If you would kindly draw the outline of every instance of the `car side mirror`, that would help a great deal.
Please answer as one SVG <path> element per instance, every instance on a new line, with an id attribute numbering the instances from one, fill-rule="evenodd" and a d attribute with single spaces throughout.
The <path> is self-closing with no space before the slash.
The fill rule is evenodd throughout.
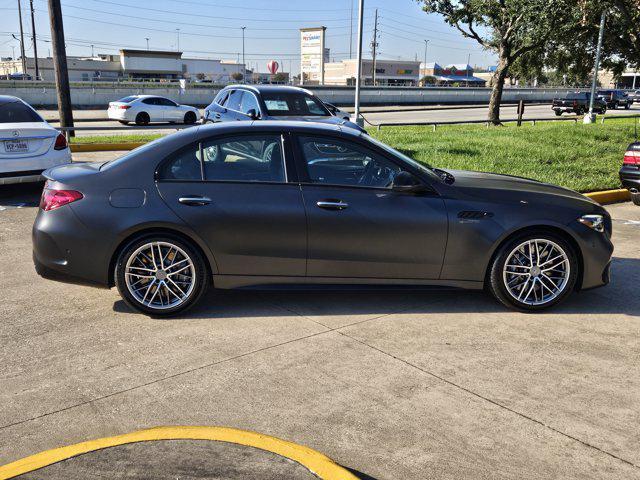
<path id="1" fill-rule="evenodd" d="M 260 116 L 256 110 L 254 109 L 249 109 L 246 113 L 249 118 L 253 120 L 256 120 L 260 118 Z"/>
<path id="2" fill-rule="evenodd" d="M 395 177 L 392 184 L 391 189 L 397 192 L 406 193 L 421 194 L 430 191 L 429 187 L 416 177 L 410 173 L 405 171 L 400 171 Z"/>

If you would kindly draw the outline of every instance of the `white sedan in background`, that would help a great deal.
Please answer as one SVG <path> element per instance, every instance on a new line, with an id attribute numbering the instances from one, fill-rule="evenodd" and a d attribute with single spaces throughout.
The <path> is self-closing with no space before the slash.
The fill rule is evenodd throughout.
<path id="1" fill-rule="evenodd" d="M 71 162 L 71 154 L 65 136 L 46 122 L 33 108 L 19 98 L 11 96 L 0 96 L 0 185 L 15 183 L 37 182 L 43 180 L 42 173 L 46 169 Z"/>
<path id="2" fill-rule="evenodd" d="M 146 125 L 152 122 L 162 122 L 192 124 L 196 123 L 199 118 L 199 110 L 195 107 L 184 105 L 180 105 L 169 99 L 162 97 L 150 95 L 132 95 L 110 103 L 108 109 L 108 118 L 126 124 L 134 122 L 138 125 Z"/>

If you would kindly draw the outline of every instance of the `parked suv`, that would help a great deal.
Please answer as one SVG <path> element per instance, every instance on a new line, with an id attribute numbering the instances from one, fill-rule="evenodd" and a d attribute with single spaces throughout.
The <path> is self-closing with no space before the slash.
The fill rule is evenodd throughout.
<path id="1" fill-rule="evenodd" d="M 561 98 L 554 98 L 552 104 L 552 108 L 557 116 L 561 116 L 563 112 L 571 113 L 575 113 L 578 115 L 582 115 L 589 111 L 590 94 L 586 92 L 577 92 L 573 93 L 570 93 Z M 594 102 L 594 112 L 604 114 L 607 108 L 606 102 L 597 96 Z"/>
<path id="2" fill-rule="evenodd" d="M 597 92 L 597 97 L 601 99 L 606 103 L 608 108 L 616 109 L 620 107 L 622 108 L 629 109 L 633 101 L 628 97 L 627 93 L 621 90 L 601 90 Z"/>
<path id="3" fill-rule="evenodd" d="M 640 142 L 634 142 L 628 146 L 624 155 L 623 164 L 619 173 L 623 187 L 630 191 L 632 200 L 636 205 L 640 205 Z"/>
<path id="4" fill-rule="evenodd" d="M 298 120 L 334 124 L 343 124 L 360 131 L 365 131 L 356 124 L 334 115 L 324 103 L 310 91 L 299 87 L 272 85 L 231 85 L 222 89 L 204 112 L 202 123 L 212 123 L 242 120 Z"/>

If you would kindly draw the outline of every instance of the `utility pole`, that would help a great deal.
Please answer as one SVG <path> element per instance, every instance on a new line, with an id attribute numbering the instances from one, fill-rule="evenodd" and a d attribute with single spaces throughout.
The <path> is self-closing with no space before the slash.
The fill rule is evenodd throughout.
<path id="1" fill-rule="evenodd" d="M 376 84 L 376 67 L 377 65 L 376 60 L 377 48 L 378 44 L 377 39 L 378 14 L 378 9 L 376 7 L 375 14 L 375 20 L 374 27 L 373 40 L 371 44 L 372 48 L 372 58 L 373 62 L 372 79 L 373 86 L 377 85 Z"/>
<path id="2" fill-rule="evenodd" d="M 26 62 L 24 44 L 24 38 L 22 18 L 21 9 L 21 1 L 19 0 L 18 1 L 19 24 L 20 30 L 20 46 L 21 52 L 22 66 L 23 74 L 27 74 L 26 66 Z"/>
<path id="3" fill-rule="evenodd" d="M 606 16 L 606 12 L 604 9 L 601 16 L 601 19 L 597 47 L 594 68 L 589 105 L 589 113 L 583 118 L 583 123 L 587 124 L 595 122 L 596 118 L 595 114 L 593 112 L 594 102 L 596 93 L 598 73 L 601 53 L 604 31 Z"/>
<path id="4" fill-rule="evenodd" d="M 53 51 L 53 58 L 58 105 L 58 109 L 61 127 L 73 127 L 73 117 L 70 92 L 64 34 L 63 23 L 60 0 L 48 0 L 48 5 L 51 30 L 51 39 Z M 73 130 L 70 130 L 68 136 L 74 136 Z"/>
<path id="5" fill-rule="evenodd" d="M 94 56 L 94 45 L 92 44 L 90 45 L 91 49 L 91 58 L 95 57 Z"/>
<path id="6" fill-rule="evenodd" d="M 360 92 L 361 82 L 362 60 L 363 27 L 364 0 L 359 0 L 358 21 L 358 32 L 357 55 L 357 66 L 355 92 L 355 111 L 356 123 L 361 126 L 364 126 L 364 121 L 360 117 Z"/>
<path id="7" fill-rule="evenodd" d="M 149 39 L 150 39 L 149 37 L 145 37 L 146 43 L 146 47 L 148 51 L 149 49 Z"/>
<path id="8" fill-rule="evenodd" d="M 244 27 L 241 27 L 242 31 L 242 53 L 243 73 L 243 77 L 242 82 L 245 83 L 245 79 L 244 78 L 246 74 L 245 53 L 245 32 L 246 26 L 242 26 Z"/>
<path id="9" fill-rule="evenodd" d="M 176 28 L 177 38 L 177 50 L 179 53 L 180 49 L 180 28 Z"/>
<path id="10" fill-rule="evenodd" d="M 35 79 L 38 80 L 39 76 L 39 67 L 37 49 L 37 43 L 35 23 L 33 0 L 30 0 L 30 9 L 32 29 L 32 34 L 34 54 L 35 68 Z"/>

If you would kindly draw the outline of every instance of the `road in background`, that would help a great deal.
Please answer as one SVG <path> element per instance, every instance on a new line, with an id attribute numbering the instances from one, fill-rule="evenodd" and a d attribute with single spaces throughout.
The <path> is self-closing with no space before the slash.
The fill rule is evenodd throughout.
<path id="1" fill-rule="evenodd" d="M 448 122 L 481 121 L 487 119 L 488 106 L 481 107 L 429 109 L 409 110 L 404 107 L 400 110 L 395 110 L 399 107 L 388 107 L 391 111 L 371 111 L 364 114 L 365 119 L 373 124 L 386 123 L 431 122 Z M 90 127 L 124 127 L 118 122 L 106 119 L 106 112 L 99 110 L 79 110 L 74 112 L 75 126 Z M 167 134 L 172 133 L 176 130 L 154 128 L 154 125 L 140 128 L 130 124 L 125 130 L 120 129 L 95 131 L 77 131 L 78 136 L 138 134 Z M 550 105 L 530 105 L 525 108 L 524 120 L 530 120 L 555 117 Z M 506 105 L 501 107 L 501 116 L 504 120 L 517 118 L 517 105 Z M 633 105 L 630 110 L 608 110 L 606 116 L 627 115 L 640 113 L 640 105 Z M 39 111 L 47 119 L 53 119 L 57 117 L 57 113 L 49 110 Z M 576 118 L 575 114 L 565 114 L 560 118 Z M 101 118 L 105 120 L 91 121 Z"/>

